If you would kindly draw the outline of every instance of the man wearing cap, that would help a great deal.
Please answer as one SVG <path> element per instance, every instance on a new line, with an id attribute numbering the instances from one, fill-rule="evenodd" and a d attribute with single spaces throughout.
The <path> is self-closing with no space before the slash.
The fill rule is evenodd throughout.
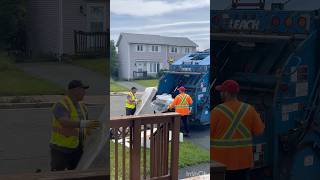
<path id="1" fill-rule="evenodd" d="M 181 119 L 184 127 L 184 136 L 189 137 L 189 129 L 188 116 L 189 116 L 191 112 L 190 109 L 190 105 L 194 104 L 192 99 L 189 95 L 185 93 L 186 89 L 182 86 L 178 88 L 179 92 L 179 95 L 176 96 L 173 102 L 169 105 L 168 109 L 172 109 L 175 108 L 175 112 L 179 113 L 181 115 Z"/>
<path id="2" fill-rule="evenodd" d="M 134 115 L 136 111 L 136 107 L 140 102 L 141 104 L 141 100 L 138 100 L 136 97 L 137 88 L 136 87 L 132 87 L 127 96 L 126 102 L 125 104 L 126 114 L 127 116 L 132 115 Z"/>
<path id="3" fill-rule="evenodd" d="M 58 102 L 53 106 L 53 111 L 51 137 L 50 143 L 51 159 L 51 170 L 53 171 L 72 170 L 76 168 L 79 161 L 82 155 L 83 149 L 83 142 L 85 138 L 89 133 L 90 129 L 94 129 L 99 127 L 100 125 L 99 121 L 93 120 L 88 120 L 88 114 L 86 106 L 81 102 L 85 95 L 85 91 L 90 87 L 84 85 L 80 80 L 74 80 L 69 83 L 67 92 L 65 96 Z"/>
<path id="4" fill-rule="evenodd" d="M 240 87 L 236 81 L 232 80 L 225 80 L 222 85 L 216 86 L 216 90 L 220 92 L 223 103 L 215 107 L 211 112 L 211 147 L 210 151 L 211 156 L 211 160 L 222 163 L 227 166 L 226 180 L 246 180 L 248 171 L 252 166 L 253 162 L 252 141 L 252 137 L 262 134 L 264 130 L 264 125 L 254 107 L 238 100 L 237 97 Z"/>

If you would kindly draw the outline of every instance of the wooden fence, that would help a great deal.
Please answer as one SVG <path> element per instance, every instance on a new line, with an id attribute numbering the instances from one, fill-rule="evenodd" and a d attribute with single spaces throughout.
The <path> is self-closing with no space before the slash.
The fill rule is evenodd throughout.
<path id="1" fill-rule="evenodd" d="M 93 56 L 97 57 L 102 56 L 106 56 L 106 55 L 108 48 L 107 44 L 108 46 L 109 33 L 107 32 L 88 32 L 78 31 L 74 31 L 74 44 L 75 54 L 81 56 Z"/>
<path id="2" fill-rule="evenodd" d="M 166 113 L 168 114 L 155 115 L 133 116 L 125 116 L 112 118 L 110 122 L 110 127 L 112 128 L 112 132 L 120 132 L 118 133 L 114 133 L 114 140 L 115 144 L 114 148 L 115 155 L 114 170 L 115 174 L 110 174 L 116 180 L 120 179 L 119 176 L 123 179 L 141 179 L 164 180 L 174 180 L 178 179 L 179 142 L 180 120 L 180 115 L 176 113 Z M 150 148 L 149 152 L 150 160 L 149 168 L 147 168 L 147 141 L 150 141 Z M 126 157 L 126 147 L 124 142 L 128 142 L 129 146 L 129 157 Z M 172 134 L 171 143 L 169 140 L 169 135 Z M 126 169 L 126 162 L 129 161 L 129 165 Z M 119 172 L 119 168 L 123 169 L 120 175 Z M 121 154 L 121 159 L 119 159 L 119 154 Z M 122 167 L 119 166 L 121 161 Z M 127 168 L 129 172 L 125 172 Z M 128 174 L 129 178 L 125 176 Z"/>

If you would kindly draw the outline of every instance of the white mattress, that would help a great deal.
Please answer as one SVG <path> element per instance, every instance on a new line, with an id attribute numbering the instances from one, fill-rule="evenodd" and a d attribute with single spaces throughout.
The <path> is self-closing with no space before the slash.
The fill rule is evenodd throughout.
<path id="1" fill-rule="evenodd" d="M 88 169 L 100 152 L 107 141 L 107 132 L 109 132 L 107 129 L 107 120 L 106 113 L 107 108 L 106 105 L 103 109 L 103 110 L 98 119 L 101 123 L 101 128 L 97 129 L 98 130 L 93 131 L 91 135 L 87 137 L 86 141 L 84 143 L 84 149 L 83 154 L 80 160 L 76 169 L 79 170 L 84 170 Z"/>
<path id="2" fill-rule="evenodd" d="M 146 88 L 144 93 L 141 98 L 142 101 L 140 105 L 137 106 L 137 111 L 136 109 L 135 115 L 145 114 L 149 105 L 149 107 L 151 106 L 151 102 L 157 91 L 157 88 L 153 87 L 149 87 L 147 88 Z"/>

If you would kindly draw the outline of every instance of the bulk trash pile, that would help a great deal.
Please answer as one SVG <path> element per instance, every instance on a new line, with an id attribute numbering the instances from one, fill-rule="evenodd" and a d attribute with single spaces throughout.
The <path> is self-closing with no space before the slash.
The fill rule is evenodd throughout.
<path id="1" fill-rule="evenodd" d="M 172 103 L 174 99 L 173 99 L 171 94 L 163 94 L 161 95 L 157 95 L 155 100 L 151 103 L 151 106 L 154 111 L 158 113 L 162 113 L 167 111 L 168 110 L 167 107 Z"/>

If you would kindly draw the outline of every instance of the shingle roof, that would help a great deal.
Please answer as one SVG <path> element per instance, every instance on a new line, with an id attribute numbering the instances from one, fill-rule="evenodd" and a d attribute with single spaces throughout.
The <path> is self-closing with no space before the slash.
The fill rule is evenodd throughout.
<path id="1" fill-rule="evenodd" d="M 190 38 L 184 37 L 170 37 L 157 35 L 141 34 L 125 33 L 121 33 L 118 40 L 117 45 L 118 46 L 121 39 L 122 38 L 124 38 L 127 42 L 132 43 L 150 44 L 163 45 L 179 46 L 183 46 L 198 47 L 198 45 L 194 42 L 189 39 Z"/>

